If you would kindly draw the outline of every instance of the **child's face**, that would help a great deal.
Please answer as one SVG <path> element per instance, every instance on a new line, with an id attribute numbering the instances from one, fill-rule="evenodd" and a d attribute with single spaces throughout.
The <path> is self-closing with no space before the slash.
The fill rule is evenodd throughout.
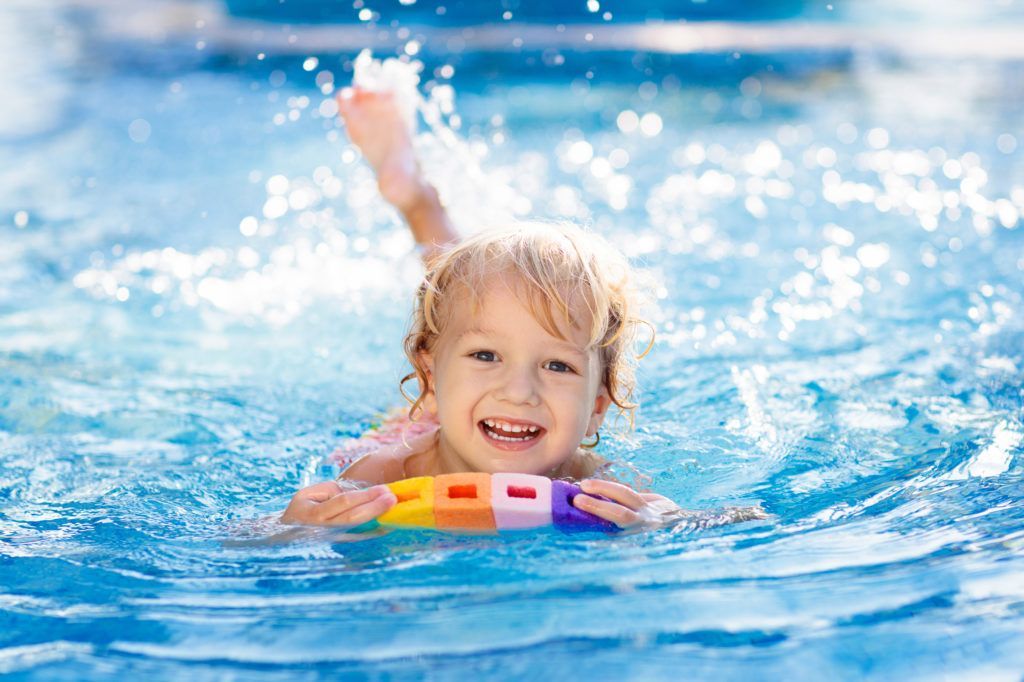
<path id="1" fill-rule="evenodd" d="M 444 464 L 485 472 L 547 473 L 572 457 L 583 438 L 597 432 L 611 401 L 602 380 L 602 370 L 596 349 L 587 350 L 588 332 L 565 325 L 560 329 L 569 341 L 564 341 L 548 333 L 503 281 L 498 278 L 487 287 L 475 312 L 468 301 L 454 303 L 453 314 L 433 352 L 421 354 L 427 369 L 440 426 L 440 453 Z"/>

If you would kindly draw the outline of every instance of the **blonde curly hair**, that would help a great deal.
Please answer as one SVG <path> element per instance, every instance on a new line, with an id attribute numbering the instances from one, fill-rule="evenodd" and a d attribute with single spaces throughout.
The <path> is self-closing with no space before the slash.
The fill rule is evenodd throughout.
<path id="1" fill-rule="evenodd" d="M 411 404 L 409 415 L 413 421 L 425 398 L 428 378 L 420 353 L 434 352 L 456 304 L 466 296 L 475 310 L 488 283 L 498 276 L 511 276 L 517 295 L 547 333 L 565 341 L 557 320 L 585 330 L 586 320 L 574 319 L 573 312 L 582 308 L 589 313 L 589 348 L 598 348 L 603 382 L 613 403 L 633 428 L 637 403 L 632 401 L 636 388 L 636 362 L 649 352 L 654 343 L 653 326 L 638 315 L 641 299 L 633 271 L 625 257 L 601 237 L 570 224 L 519 223 L 509 227 L 477 233 L 435 258 L 418 290 L 412 320 L 404 342 L 405 354 L 415 371 L 402 378 L 399 389 Z M 651 329 L 651 339 L 642 353 L 634 354 L 640 325 Z M 421 390 L 415 398 L 405 393 L 404 384 L 415 377 Z"/>

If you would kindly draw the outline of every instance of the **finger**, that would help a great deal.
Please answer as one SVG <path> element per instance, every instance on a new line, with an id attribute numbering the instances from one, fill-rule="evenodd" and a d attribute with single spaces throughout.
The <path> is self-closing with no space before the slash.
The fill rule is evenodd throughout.
<path id="1" fill-rule="evenodd" d="M 318 520 L 327 521 L 340 515 L 353 508 L 374 500 L 384 494 L 392 494 L 386 486 L 374 486 L 374 487 L 362 490 L 342 492 L 319 505 L 317 512 Z"/>
<path id="2" fill-rule="evenodd" d="M 598 499 L 582 493 L 574 498 L 573 503 L 576 508 L 594 515 L 613 523 L 621 528 L 629 528 L 641 525 L 643 521 L 642 517 L 635 512 L 617 503 Z"/>
<path id="3" fill-rule="evenodd" d="M 389 491 L 388 493 L 380 496 L 366 503 L 354 508 L 330 521 L 332 522 L 347 525 L 358 526 L 377 518 L 387 511 L 397 503 L 397 497 Z"/>
<path id="4" fill-rule="evenodd" d="M 580 486 L 585 493 L 604 496 L 634 511 L 641 509 L 645 504 L 644 499 L 636 492 L 627 486 L 614 482 L 595 479 L 581 481 Z"/>
<path id="5" fill-rule="evenodd" d="M 334 481 L 325 481 L 308 487 L 302 491 L 302 498 L 316 502 L 324 502 L 340 493 L 342 488 Z"/>

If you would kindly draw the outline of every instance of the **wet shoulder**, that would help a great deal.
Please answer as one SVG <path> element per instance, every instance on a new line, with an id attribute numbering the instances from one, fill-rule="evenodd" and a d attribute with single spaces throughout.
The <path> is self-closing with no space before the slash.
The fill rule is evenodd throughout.
<path id="1" fill-rule="evenodd" d="M 579 448 L 571 459 L 560 467 L 554 474 L 553 478 L 565 478 L 578 481 L 589 478 L 605 478 L 600 473 L 609 466 L 609 461 L 590 450 Z"/>

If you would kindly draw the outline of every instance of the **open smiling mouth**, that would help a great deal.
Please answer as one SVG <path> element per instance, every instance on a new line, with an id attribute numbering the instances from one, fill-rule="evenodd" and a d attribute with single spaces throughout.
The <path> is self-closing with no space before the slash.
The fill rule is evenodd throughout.
<path id="1" fill-rule="evenodd" d="M 525 446 L 539 439 L 547 431 L 543 428 L 535 425 L 518 424 L 514 425 L 497 420 L 486 419 L 479 422 L 479 427 L 486 438 L 500 446 Z"/>

